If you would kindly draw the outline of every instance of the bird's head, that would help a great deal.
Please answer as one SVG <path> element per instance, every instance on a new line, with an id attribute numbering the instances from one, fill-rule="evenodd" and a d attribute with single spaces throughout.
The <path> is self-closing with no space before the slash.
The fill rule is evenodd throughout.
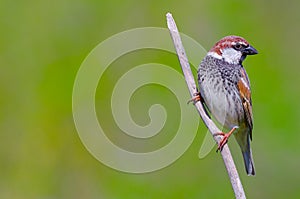
<path id="1" fill-rule="evenodd" d="M 227 62 L 231 64 L 235 64 L 242 63 L 244 59 L 245 59 L 247 55 L 253 55 L 258 53 L 256 49 L 249 44 L 244 38 L 237 36 L 226 36 L 216 43 L 211 49 L 208 53 L 208 55 L 212 56 L 218 59 L 222 59 Z"/>

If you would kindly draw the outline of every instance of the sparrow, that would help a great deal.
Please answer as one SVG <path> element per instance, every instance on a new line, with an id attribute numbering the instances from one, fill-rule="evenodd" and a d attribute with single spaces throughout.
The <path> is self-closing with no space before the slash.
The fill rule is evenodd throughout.
<path id="1" fill-rule="evenodd" d="M 252 140 L 253 119 L 252 110 L 251 92 L 249 78 L 242 64 L 242 63 L 248 55 L 254 55 L 259 52 L 243 38 L 238 36 L 226 36 L 216 43 L 210 50 L 199 65 L 198 71 L 199 99 L 205 107 L 221 125 L 230 131 L 227 133 L 219 132 L 213 136 L 221 135 L 222 138 L 218 145 L 218 150 L 222 150 L 223 146 L 227 143 L 229 137 L 233 134 L 242 152 L 246 171 L 248 175 L 255 175 L 254 163 L 250 146 L 250 140 Z"/>

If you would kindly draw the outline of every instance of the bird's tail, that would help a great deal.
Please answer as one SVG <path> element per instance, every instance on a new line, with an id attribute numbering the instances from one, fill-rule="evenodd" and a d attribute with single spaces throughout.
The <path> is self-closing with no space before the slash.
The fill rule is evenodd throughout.
<path id="1" fill-rule="evenodd" d="M 245 167 L 246 171 L 249 176 L 252 175 L 254 176 L 255 174 L 254 164 L 253 161 L 252 152 L 250 146 L 250 140 L 248 136 L 247 141 L 247 145 L 245 149 L 243 150 L 242 151 Z"/>

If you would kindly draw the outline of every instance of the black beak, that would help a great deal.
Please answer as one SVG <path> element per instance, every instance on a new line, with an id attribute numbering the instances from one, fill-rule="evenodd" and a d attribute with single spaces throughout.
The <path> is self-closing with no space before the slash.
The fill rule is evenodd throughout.
<path id="1" fill-rule="evenodd" d="M 253 46 L 249 45 L 248 47 L 242 50 L 242 53 L 245 55 L 253 55 L 258 54 L 258 52 Z"/>

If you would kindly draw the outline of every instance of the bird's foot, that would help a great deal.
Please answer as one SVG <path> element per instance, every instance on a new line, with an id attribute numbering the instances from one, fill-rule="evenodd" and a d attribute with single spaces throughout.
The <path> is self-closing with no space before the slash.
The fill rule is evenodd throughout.
<path id="1" fill-rule="evenodd" d="M 192 102 L 194 103 L 192 104 L 194 104 L 199 101 L 201 100 L 200 93 L 201 92 L 197 92 L 193 94 L 195 96 L 186 103 L 188 104 Z"/>
<path id="2" fill-rule="evenodd" d="M 228 141 L 229 138 L 232 134 L 238 127 L 237 126 L 233 127 L 228 133 L 221 132 L 217 133 L 215 133 L 214 136 L 223 136 L 223 137 L 220 142 L 219 141 L 218 147 L 216 152 L 221 151 L 222 151 L 222 150 L 224 146 Z"/>

